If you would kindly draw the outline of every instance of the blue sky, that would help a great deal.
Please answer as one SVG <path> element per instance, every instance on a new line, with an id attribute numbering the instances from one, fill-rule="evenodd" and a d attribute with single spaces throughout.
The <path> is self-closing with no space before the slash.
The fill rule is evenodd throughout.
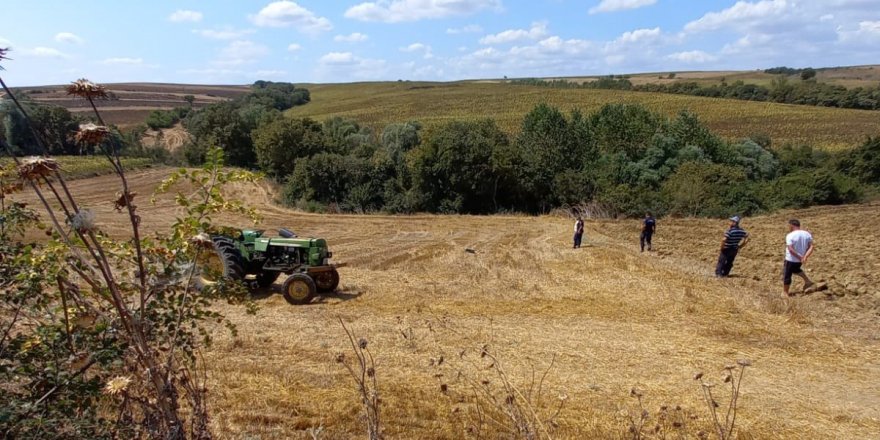
<path id="1" fill-rule="evenodd" d="M 372 80 L 448 80 L 503 77 L 537 77 L 694 70 L 746 70 L 778 66 L 830 66 L 880 63 L 880 0 L 687 0 L 403 0 L 341 1 L 195 0 L 114 1 L 0 0 L 3 13 L 14 16 L 0 27 L 0 47 L 10 46 L 13 60 L 4 62 L 4 78 L 12 85 L 61 84 L 83 76 L 99 82 L 143 81 L 188 83 L 243 84 L 259 79 L 298 82 L 342 82 Z"/>

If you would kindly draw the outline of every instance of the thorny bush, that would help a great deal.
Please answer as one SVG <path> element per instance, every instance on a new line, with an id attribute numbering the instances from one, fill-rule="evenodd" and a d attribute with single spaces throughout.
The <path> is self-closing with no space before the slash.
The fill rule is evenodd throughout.
<path id="1" fill-rule="evenodd" d="M 57 163 L 51 157 L 18 158 L 4 141 L 2 147 L 15 161 L 0 172 L 0 416 L 0 438 L 210 438 L 204 369 L 198 351 L 211 341 L 211 327 L 223 323 L 234 333 L 234 327 L 211 306 L 222 301 L 255 309 L 243 285 L 222 282 L 196 293 L 193 289 L 194 262 L 205 249 L 201 238 L 215 231 L 214 216 L 227 211 L 256 219 L 255 212 L 222 195 L 227 184 L 255 181 L 259 176 L 249 172 L 224 169 L 223 153 L 212 148 L 202 169 L 177 171 L 157 189 L 161 193 L 174 190 L 181 214 L 169 230 L 149 236 L 142 233 L 136 193 L 131 193 L 119 151 L 119 133 L 106 127 L 94 103 L 104 88 L 82 79 L 69 86 L 69 92 L 87 100 L 94 110 L 95 125 L 82 125 L 76 139 L 94 144 L 110 163 L 121 187 L 116 200 L 105 201 L 129 221 L 129 233 L 111 236 L 101 230 L 103 219 L 83 205 L 69 189 Z M 11 200 L 12 194 L 30 191 L 40 202 L 40 218 L 23 203 Z M 29 242 L 23 233 L 29 228 L 42 229 L 49 238 L 43 243 Z M 27 122 L 28 114 L 0 78 L 3 88 Z M 34 131 L 37 147 L 46 152 L 42 138 Z"/>

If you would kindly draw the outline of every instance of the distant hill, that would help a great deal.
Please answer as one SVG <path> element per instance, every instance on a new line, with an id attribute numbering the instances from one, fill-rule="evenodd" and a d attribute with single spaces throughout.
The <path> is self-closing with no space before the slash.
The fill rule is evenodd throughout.
<path id="1" fill-rule="evenodd" d="M 349 117 L 378 129 L 389 123 L 415 120 L 420 121 L 428 128 L 447 121 L 458 119 L 493 118 L 508 133 L 516 133 L 524 115 L 538 103 L 548 103 L 567 111 L 578 108 L 586 112 L 593 111 L 608 103 L 623 103 L 640 104 L 671 116 L 683 110 L 695 112 L 714 131 L 728 138 L 742 138 L 757 134 L 769 134 L 777 146 L 787 143 L 807 144 L 829 148 L 848 148 L 862 142 L 868 135 L 880 135 L 880 115 L 875 111 L 856 110 L 699 97 L 658 93 L 607 90 L 563 89 L 509 84 L 503 81 L 484 80 L 449 83 L 392 82 L 310 85 L 311 103 L 287 111 L 290 116 L 313 118 L 320 121 L 333 116 Z"/>
<path id="2" fill-rule="evenodd" d="M 506 79 L 487 79 L 444 83 L 406 81 L 338 84 L 304 84 L 312 93 L 312 103 L 289 110 L 291 116 L 306 116 L 321 120 L 334 116 L 351 117 L 378 129 L 391 122 L 419 120 L 429 127 L 447 120 L 492 117 L 508 132 L 515 133 L 523 115 L 538 103 L 547 102 L 567 110 L 578 108 L 589 112 L 605 104 L 618 102 L 643 104 L 652 109 L 672 115 L 682 110 L 695 111 L 714 130 L 727 137 L 736 138 L 762 133 L 770 135 L 776 145 L 787 143 L 804 143 L 833 148 L 850 146 L 862 141 L 866 136 L 880 134 L 877 113 L 873 112 L 694 97 L 678 95 L 606 90 L 562 90 L 509 84 Z M 150 111 L 188 105 L 182 97 L 193 94 L 196 108 L 233 98 L 247 92 L 247 85 L 205 85 L 138 83 L 106 84 L 114 99 L 98 102 L 106 121 L 125 128 L 143 122 Z M 635 84 L 665 84 L 687 81 L 708 85 L 739 81 L 767 86 L 777 75 L 757 71 L 676 71 L 620 75 Z M 880 65 L 816 69 L 816 80 L 851 87 L 880 84 Z M 66 96 L 63 85 L 30 87 L 17 89 L 37 101 L 64 106 L 74 112 L 88 111 L 86 102 Z M 597 80 L 599 76 L 548 78 L 578 82 Z"/>
<path id="3" fill-rule="evenodd" d="M 195 99 L 193 104 L 196 108 L 233 98 L 248 92 L 248 86 L 167 84 L 153 83 L 118 83 L 105 85 L 112 99 L 98 101 L 98 107 L 107 122 L 123 127 L 143 123 L 150 111 L 160 109 L 168 109 L 188 105 L 183 98 L 187 95 L 193 95 Z M 92 111 L 86 101 L 67 95 L 64 84 L 52 86 L 26 87 L 16 89 L 18 93 L 24 93 L 35 101 L 62 106 L 73 112 Z"/>

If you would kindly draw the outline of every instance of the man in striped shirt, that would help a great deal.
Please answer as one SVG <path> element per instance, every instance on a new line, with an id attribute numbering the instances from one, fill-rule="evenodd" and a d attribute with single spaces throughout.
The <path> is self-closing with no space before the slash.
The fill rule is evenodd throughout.
<path id="1" fill-rule="evenodd" d="M 738 216 L 730 217 L 730 227 L 725 233 L 724 238 L 721 243 L 720 253 L 715 272 L 717 278 L 721 278 L 728 277 L 739 250 L 743 248 L 748 243 L 749 237 L 748 233 L 740 227 L 741 218 Z"/>

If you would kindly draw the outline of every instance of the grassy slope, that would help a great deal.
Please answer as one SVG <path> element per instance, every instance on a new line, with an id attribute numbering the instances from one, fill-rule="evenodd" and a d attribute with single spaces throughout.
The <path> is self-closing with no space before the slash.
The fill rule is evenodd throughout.
<path id="1" fill-rule="evenodd" d="M 875 380 L 880 369 L 880 346 L 876 343 L 879 257 L 869 246 L 880 238 L 871 222 L 878 205 L 819 208 L 745 220 L 755 239 L 736 264 L 734 278 L 720 282 L 711 278 L 712 259 L 723 221 L 662 219 L 656 240 L 657 253 L 641 256 L 636 249 L 637 221 L 588 222 L 586 248 L 569 250 L 570 221 L 553 217 L 385 216 L 330 216 L 295 213 L 272 205 L 272 187 L 240 187 L 232 194 L 261 207 L 263 228 L 291 227 L 301 235 L 327 237 L 338 260 L 351 263 L 342 270 L 342 292 L 308 306 L 288 306 L 275 289 L 260 296 L 261 311 L 250 317 L 238 309 L 221 306 L 240 327 L 236 338 L 218 329 L 216 343 L 206 354 L 213 425 L 218 438 L 309 438 L 306 429 L 323 425 L 325 439 L 363 437 L 358 398 L 346 371 L 333 359 L 348 347 L 336 317 L 342 317 L 359 336 L 366 337 L 377 360 L 385 431 L 389 438 L 464 438 L 466 405 L 457 404 L 455 396 L 469 389 L 455 378 L 460 367 L 475 379 L 495 379 L 478 357 L 478 348 L 487 343 L 520 388 L 527 388 L 533 367 L 541 372 L 555 355 L 555 365 L 545 384 L 547 406 L 555 405 L 561 392 L 569 396 L 554 438 L 625 438 L 626 425 L 619 408 L 633 409 L 634 401 L 626 396 L 632 386 L 643 389 L 652 415 L 661 404 L 680 405 L 699 412 L 701 419 L 687 423 L 705 428 L 707 420 L 691 375 L 700 370 L 716 381 L 723 365 L 737 358 L 750 358 L 755 365 L 746 377 L 739 421 L 741 438 L 799 439 L 806 438 L 862 439 L 880 431 L 880 391 Z M 810 268 L 815 278 L 851 279 L 857 288 L 868 287 L 875 292 L 829 301 L 819 294 L 784 302 L 779 296 L 778 267 L 784 218 L 799 215 L 821 243 Z M 125 232 L 125 219 L 111 209 L 118 182 L 107 176 L 73 182 L 71 188 L 95 212 L 103 229 L 116 236 Z M 146 231 L 163 231 L 177 212 L 168 195 L 141 213 Z M 132 174 L 132 190 L 149 195 L 167 171 L 157 169 Z M 505 438 L 499 430 L 490 426 L 483 438 Z M 446 358 L 443 369 L 430 366 L 441 354 Z M 438 391 L 440 383 L 449 383 L 449 396 Z M 230 224 L 246 224 L 239 219 L 224 219 Z"/>
<path id="2" fill-rule="evenodd" d="M 671 116 L 682 110 L 690 110 L 696 113 L 715 131 L 726 137 L 739 138 L 758 133 L 770 134 L 777 146 L 786 143 L 803 143 L 832 148 L 849 147 L 862 141 L 866 136 L 880 134 L 880 116 L 875 112 L 694 97 L 679 95 L 601 90 L 569 90 L 513 85 L 494 82 L 422 83 L 399 82 L 311 85 L 312 100 L 310 104 L 289 110 L 291 116 L 306 116 L 321 120 L 333 116 L 352 117 L 373 127 L 381 127 L 388 123 L 419 120 L 429 127 L 449 120 L 492 117 L 509 133 L 516 132 L 524 114 L 536 105 L 543 102 L 568 110 L 579 108 L 588 113 L 608 103 L 638 103 Z"/>

